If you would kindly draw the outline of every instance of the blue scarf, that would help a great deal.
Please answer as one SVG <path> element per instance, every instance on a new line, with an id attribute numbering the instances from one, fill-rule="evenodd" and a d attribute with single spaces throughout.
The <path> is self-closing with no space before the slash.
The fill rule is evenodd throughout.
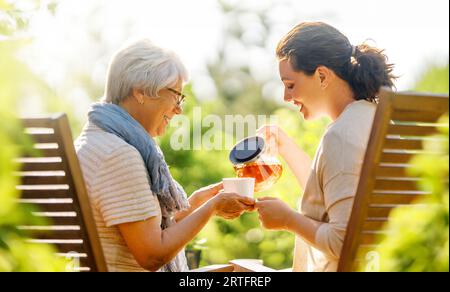
<path id="1" fill-rule="evenodd" d="M 150 178 L 150 187 L 154 195 L 157 196 L 161 209 L 162 215 L 162 223 L 161 228 L 165 229 L 174 224 L 173 219 L 173 215 L 177 212 L 187 209 L 189 206 L 186 194 L 182 187 L 172 178 L 162 152 L 158 151 L 159 147 L 145 129 L 124 109 L 117 105 L 109 103 L 96 103 L 90 109 L 88 115 L 89 121 L 108 133 L 114 134 L 138 150 L 143 159 Z M 184 256 L 184 252 L 181 252 L 173 261 L 165 266 L 162 270 L 175 272 L 187 270 L 186 260 Z"/>

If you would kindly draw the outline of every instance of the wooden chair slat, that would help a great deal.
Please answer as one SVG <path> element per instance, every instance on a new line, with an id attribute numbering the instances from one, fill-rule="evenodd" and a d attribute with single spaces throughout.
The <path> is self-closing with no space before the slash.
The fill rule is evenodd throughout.
<path id="1" fill-rule="evenodd" d="M 56 253 L 56 257 L 57 256 L 61 258 L 72 259 L 80 259 L 84 258 L 84 259 L 88 258 L 87 254 L 83 253 L 78 253 L 74 252 L 72 253 L 68 252 L 70 253 Z"/>
<path id="2" fill-rule="evenodd" d="M 424 199 L 429 195 L 408 195 L 388 194 L 384 194 L 382 195 L 372 195 L 371 198 L 370 202 L 374 204 L 394 204 L 398 205 L 405 204 L 409 204 L 413 202 L 419 200 Z"/>
<path id="3" fill-rule="evenodd" d="M 48 163 L 25 163 L 21 165 L 21 171 L 59 171 L 63 170 L 63 164 L 60 162 L 52 162 Z"/>
<path id="4" fill-rule="evenodd" d="M 64 115 L 64 114 L 59 113 L 53 115 L 49 117 L 47 116 L 43 117 L 29 118 L 22 118 L 21 121 L 24 128 L 54 128 L 55 120 L 61 119 Z"/>
<path id="5" fill-rule="evenodd" d="M 80 220 L 76 217 L 46 217 L 46 219 L 51 223 L 49 224 L 58 225 L 63 225 L 72 226 L 79 223 Z"/>
<path id="6" fill-rule="evenodd" d="M 428 136 L 437 134 L 441 134 L 438 128 L 434 126 L 430 126 L 410 125 L 390 125 L 388 129 L 388 134 L 393 135 L 414 136 Z"/>
<path id="7" fill-rule="evenodd" d="M 30 243 L 39 244 L 50 244 L 54 246 L 60 253 L 72 253 L 70 252 L 79 253 L 83 253 L 87 252 L 84 249 L 83 242 L 80 240 L 73 241 L 71 240 L 41 240 L 37 239 L 33 241 L 30 241 Z"/>
<path id="8" fill-rule="evenodd" d="M 66 176 L 22 176 L 21 179 L 21 185 L 25 186 L 30 185 L 35 185 L 33 186 L 42 185 L 59 185 L 63 186 L 68 185 L 68 180 Z"/>
<path id="9" fill-rule="evenodd" d="M 411 110 L 426 113 L 430 112 L 435 113 L 442 115 L 448 111 L 448 96 L 444 95 L 426 94 L 428 95 L 419 95 L 416 93 L 411 92 L 411 93 L 406 92 L 404 93 L 400 93 L 396 95 L 395 99 L 392 100 L 392 106 L 394 110 Z"/>
<path id="10" fill-rule="evenodd" d="M 389 206 L 391 207 L 385 206 L 387 207 L 372 207 L 368 208 L 367 217 L 368 218 L 373 218 L 371 219 L 377 218 L 378 220 L 382 219 L 386 219 L 390 215 L 391 211 L 397 206 Z"/>
<path id="11" fill-rule="evenodd" d="M 389 153 L 385 152 L 383 153 L 382 153 L 380 161 L 382 163 L 393 163 L 404 164 L 408 164 L 415 155 L 416 154 L 408 153 Z"/>
<path id="12" fill-rule="evenodd" d="M 421 140 L 416 140 L 403 138 L 397 137 L 399 138 L 386 138 L 385 145 L 384 143 L 385 149 L 390 149 L 409 150 L 422 150 L 423 148 L 423 141 Z"/>
<path id="13" fill-rule="evenodd" d="M 67 189 L 50 189 L 46 190 L 21 190 L 21 197 L 25 199 L 35 199 L 54 198 L 71 198 L 72 196 L 72 192 Z"/>
<path id="14" fill-rule="evenodd" d="M 370 203 L 369 206 L 366 217 L 367 221 L 386 221 L 390 215 L 392 211 L 399 207 L 408 206 L 407 204 L 378 204 Z M 417 206 L 420 207 L 424 207 L 418 204 Z"/>
<path id="15" fill-rule="evenodd" d="M 408 172 L 408 168 L 406 167 L 392 166 L 377 166 L 376 169 L 375 175 L 377 176 L 392 177 L 403 177 L 407 176 Z"/>
<path id="16" fill-rule="evenodd" d="M 32 203 L 22 203 L 20 204 L 27 205 L 31 205 L 38 208 L 40 211 L 45 212 L 74 212 L 73 204 L 72 203 L 62 204 L 55 204 L 49 203 L 51 204 L 39 203 L 40 204 Z"/>
<path id="17" fill-rule="evenodd" d="M 53 134 L 29 134 L 30 137 L 34 143 L 40 143 L 44 144 L 51 143 L 56 143 L 58 142 L 58 138 Z"/>
<path id="18" fill-rule="evenodd" d="M 25 153 L 23 154 L 23 158 L 42 157 L 60 157 L 61 155 L 61 153 L 59 149 L 49 148 L 51 149 L 35 149 L 34 152 L 36 153 Z"/>
<path id="19" fill-rule="evenodd" d="M 32 232 L 33 238 L 37 239 L 46 240 L 79 240 L 82 238 L 82 234 L 80 230 L 61 230 L 59 231 L 49 231 L 45 232 L 45 231 L 36 232 Z"/>
<path id="20" fill-rule="evenodd" d="M 366 220 L 363 226 L 363 230 L 370 231 L 374 231 L 382 229 L 385 225 L 386 225 L 387 221 L 381 220 L 370 220 L 372 221 Z"/>
<path id="21" fill-rule="evenodd" d="M 436 123 L 442 115 L 444 113 L 438 112 L 436 113 L 434 112 L 413 111 L 407 110 L 405 111 L 397 111 L 393 112 L 391 117 L 393 121 L 413 122 L 420 123 Z"/>
<path id="22" fill-rule="evenodd" d="M 424 94 L 406 93 L 397 93 L 387 90 L 382 90 L 380 99 L 362 168 L 361 175 L 339 263 L 338 271 L 351 271 L 364 264 L 367 260 L 361 252 L 361 247 L 368 246 L 375 248 L 382 238 L 389 235 L 384 233 L 383 229 L 392 211 L 398 207 L 407 206 L 422 208 L 421 199 L 426 198 L 429 194 L 419 188 L 419 180 L 409 171 L 411 159 L 417 154 L 426 155 L 443 155 L 439 153 L 425 153 L 422 148 L 425 141 L 436 139 L 429 136 L 438 133 L 438 128 L 448 128 L 448 121 L 443 123 L 440 119 L 443 114 L 448 114 L 448 96 L 433 96 Z"/>
<path id="23" fill-rule="evenodd" d="M 403 191 L 401 190 L 410 191 L 414 191 L 418 190 L 418 188 L 417 181 L 399 180 L 388 180 L 376 179 L 375 185 L 374 188 L 376 190 L 384 190 Z"/>
<path id="24" fill-rule="evenodd" d="M 379 244 L 382 240 L 383 239 L 383 235 L 381 234 L 373 233 L 373 231 L 364 231 L 360 238 L 360 244 L 369 245 Z M 372 233 L 367 233 L 370 232 Z"/>
<path id="25" fill-rule="evenodd" d="M 44 214 L 38 214 L 41 216 L 36 216 L 44 219 L 50 223 L 47 224 L 52 225 L 56 225 L 60 226 L 65 225 L 71 226 L 79 224 L 80 221 L 78 217 L 74 216 L 75 217 L 67 216 L 54 216 L 56 215 L 48 216 L 44 216 Z"/>

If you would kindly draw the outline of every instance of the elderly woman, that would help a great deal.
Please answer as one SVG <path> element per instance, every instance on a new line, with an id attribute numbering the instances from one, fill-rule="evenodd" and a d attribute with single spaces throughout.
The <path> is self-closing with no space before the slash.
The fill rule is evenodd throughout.
<path id="1" fill-rule="evenodd" d="M 89 120 L 82 133 L 76 142 L 77 153 L 84 175 L 99 234 L 109 270 L 114 271 L 187 271 L 187 266 L 183 247 L 194 238 L 212 216 L 217 215 L 229 219 L 238 218 L 244 211 L 253 209 L 254 200 L 223 192 L 221 184 L 206 187 L 195 192 L 188 199 L 183 189 L 171 176 L 161 151 L 153 139 L 164 134 L 170 121 L 174 116 L 182 113 L 182 105 L 184 98 L 182 91 L 183 84 L 187 79 L 186 69 L 174 53 L 155 46 L 147 40 L 140 40 L 121 49 L 113 58 L 109 68 L 105 94 L 103 102 L 93 105 L 88 115 Z"/>

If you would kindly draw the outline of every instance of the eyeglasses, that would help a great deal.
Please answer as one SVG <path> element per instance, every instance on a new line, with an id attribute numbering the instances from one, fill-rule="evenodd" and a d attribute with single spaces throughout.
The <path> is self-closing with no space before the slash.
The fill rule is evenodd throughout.
<path id="1" fill-rule="evenodd" d="M 186 99 L 186 95 L 172 88 L 167 88 L 168 90 L 176 95 L 177 99 L 176 103 L 179 108 L 181 108 L 183 105 Z"/>

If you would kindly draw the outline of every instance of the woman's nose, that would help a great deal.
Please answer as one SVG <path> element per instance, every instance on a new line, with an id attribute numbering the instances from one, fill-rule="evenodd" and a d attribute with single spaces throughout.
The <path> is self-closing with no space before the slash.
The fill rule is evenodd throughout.
<path id="1" fill-rule="evenodd" d="M 291 95 L 286 93 L 284 95 L 284 101 L 287 102 L 291 102 L 293 99 Z"/>

